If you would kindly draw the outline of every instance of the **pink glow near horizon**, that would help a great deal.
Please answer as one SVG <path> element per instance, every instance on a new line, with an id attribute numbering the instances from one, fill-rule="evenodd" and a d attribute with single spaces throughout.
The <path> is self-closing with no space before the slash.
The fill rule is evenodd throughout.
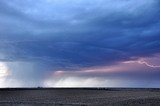
<path id="1" fill-rule="evenodd" d="M 65 71 L 61 70 L 57 71 L 54 71 L 53 76 L 58 76 L 56 77 L 63 76 L 78 75 L 90 75 L 88 74 L 92 75 L 93 73 L 93 75 L 104 74 L 124 72 L 135 71 L 139 69 L 155 68 L 160 68 L 160 65 L 152 65 L 156 63 L 153 62 L 155 62 L 153 58 L 150 58 L 151 62 L 150 60 L 150 64 L 148 61 L 150 59 L 145 58 L 142 59 L 141 57 L 141 59 L 128 61 L 121 62 L 117 64 L 111 66 L 95 67 L 81 69 L 77 71 Z"/>
<path id="2" fill-rule="evenodd" d="M 131 77 L 133 72 L 138 73 L 143 70 L 143 74 L 150 72 L 155 71 L 155 69 L 159 71 L 160 66 L 158 65 L 154 65 L 159 63 L 159 60 L 157 61 L 156 62 L 154 58 L 139 58 L 141 59 L 126 61 L 120 62 L 116 64 L 108 66 L 98 67 L 83 68 L 77 71 L 73 70 L 71 71 L 59 70 L 52 72 L 48 78 L 44 81 L 44 85 L 46 86 L 63 87 L 79 87 L 84 86 L 91 87 L 98 86 L 100 87 L 105 86 L 109 87 L 116 86 L 126 86 L 124 82 L 126 81 L 126 83 L 127 83 L 126 79 L 124 77 L 126 76 L 121 76 L 120 72 L 124 73 L 127 72 L 125 73 L 131 72 Z M 136 79 L 136 76 L 134 76 L 135 79 L 132 79 L 133 77 L 130 79 L 128 77 L 126 77 L 128 81 L 132 81 L 128 83 L 128 84 L 132 85 Z M 139 74 L 141 75 L 137 77 L 143 77 L 146 75 Z M 128 75 L 127 73 L 126 75 Z M 141 83 L 140 81 L 139 83 Z"/>

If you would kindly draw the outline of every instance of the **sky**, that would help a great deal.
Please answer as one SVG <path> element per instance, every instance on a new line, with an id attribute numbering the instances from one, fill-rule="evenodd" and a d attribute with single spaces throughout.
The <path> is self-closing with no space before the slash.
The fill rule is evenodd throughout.
<path id="1" fill-rule="evenodd" d="M 160 9 L 160 0 L 0 0 L 0 87 L 58 87 L 125 87 L 160 88 Z"/>

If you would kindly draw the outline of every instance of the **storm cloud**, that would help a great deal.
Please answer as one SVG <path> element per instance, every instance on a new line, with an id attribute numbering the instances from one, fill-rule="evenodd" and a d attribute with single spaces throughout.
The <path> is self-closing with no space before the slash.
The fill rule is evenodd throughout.
<path id="1" fill-rule="evenodd" d="M 160 19 L 160 4 L 159 0 L 148 0 L 144 1 L 134 0 L 87 0 L 88 1 L 80 0 L 60 0 L 24 0 L 1 0 L 0 3 L 0 62 L 9 62 L 13 63 L 16 62 L 24 62 L 33 63 L 35 68 L 33 72 L 38 78 L 43 76 L 46 72 L 50 70 L 54 71 L 61 70 L 68 71 L 72 70 L 75 71 L 79 71 L 85 68 L 110 66 L 115 65 L 121 62 L 128 61 L 134 61 L 140 59 L 140 58 L 153 57 L 160 53 Z M 17 74 L 18 73 L 28 72 L 24 70 L 25 71 L 15 72 L 15 76 L 22 76 Z M 31 75 L 29 73 L 28 77 Z"/>

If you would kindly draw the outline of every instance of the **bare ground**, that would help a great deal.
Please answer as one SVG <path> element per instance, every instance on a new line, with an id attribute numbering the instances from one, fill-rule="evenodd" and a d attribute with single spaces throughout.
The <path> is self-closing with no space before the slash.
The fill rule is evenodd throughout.
<path id="1" fill-rule="evenodd" d="M 125 89 L 119 88 L 113 89 L 115 88 L 106 89 L 108 88 L 98 89 L 93 89 L 89 88 L 85 89 L 65 89 L 39 88 L 35 89 L 32 88 L 28 89 L 0 89 L 0 106 L 160 106 L 160 89 Z"/>

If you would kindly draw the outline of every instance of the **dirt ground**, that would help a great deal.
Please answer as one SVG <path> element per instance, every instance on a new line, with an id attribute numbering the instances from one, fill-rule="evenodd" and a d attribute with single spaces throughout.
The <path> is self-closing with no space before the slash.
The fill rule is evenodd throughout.
<path id="1" fill-rule="evenodd" d="M 113 89 L 115 88 L 105 89 L 107 88 L 95 89 L 90 88 L 84 89 L 73 89 L 75 88 L 69 89 L 64 89 L 66 88 L 61 89 L 43 88 L 31 88 L 29 89 L 0 89 L 0 106 L 160 106 L 160 89 L 125 89 L 119 88 Z"/>

